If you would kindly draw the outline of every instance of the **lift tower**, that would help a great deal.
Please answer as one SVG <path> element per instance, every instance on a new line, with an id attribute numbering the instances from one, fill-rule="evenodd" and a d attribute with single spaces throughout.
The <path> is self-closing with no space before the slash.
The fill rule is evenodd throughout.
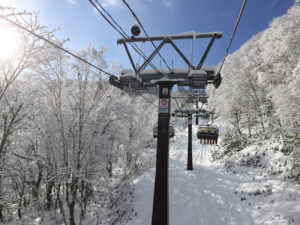
<path id="1" fill-rule="evenodd" d="M 188 146 L 187 163 L 187 170 L 193 170 L 192 150 L 192 115 L 195 114 L 202 112 L 202 110 L 200 109 L 184 109 L 186 110 L 178 109 L 180 110 L 175 110 L 172 116 L 177 117 L 184 117 L 188 118 Z M 176 99 L 174 96 L 176 102 L 177 102 Z"/>
<path id="2" fill-rule="evenodd" d="M 205 111 L 206 110 L 199 109 L 183 109 L 175 110 L 172 116 L 181 117 L 187 117 L 188 119 L 188 146 L 187 163 L 187 170 L 193 170 L 192 150 L 192 115 L 194 114 L 198 114 Z M 177 104 L 176 98 L 178 97 L 175 97 L 175 100 Z"/>
<path id="3" fill-rule="evenodd" d="M 169 135 L 171 94 L 171 90 L 174 85 L 183 86 L 188 86 L 197 89 L 204 89 L 207 84 L 213 84 L 217 88 L 221 82 L 221 76 L 216 66 L 202 66 L 214 41 L 222 37 L 222 33 L 218 32 L 206 33 L 187 32 L 182 34 L 161 36 L 145 37 L 118 38 L 117 43 L 123 45 L 131 63 L 133 70 L 125 70 L 121 71 L 120 77 L 110 76 L 109 83 L 124 90 L 129 89 L 134 89 L 138 90 L 145 89 L 149 87 L 159 87 L 159 103 L 158 126 L 157 152 L 155 181 L 153 205 L 152 220 L 152 225 L 169 225 L 168 167 L 169 163 Z M 176 69 L 172 68 L 164 69 L 160 68 L 158 69 L 153 66 L 151 62 L 165 44 L 170 44 L 176 51 L 187 65 L 187 69 Z M 210 41 L 198 64 L 194 65 L 186 57 L 177 46 L 174 42 L 176 40 L 189 39 L 193 41 L 202 38 L 210 38 Z M 136 67 L 131 54 L 126 43 L 141 42 L 149 42 L 160 41 L 160 43 L 140 67 Z M 146 69 L 148 65 L 154 68 L 150 70 Z"/>
<path id="4" fill-rule="evenodd" d="M 204 112 L 202 109 L 203 105 L 207 103 L 208 95 L 206 93 L 202 92 L 199 93 L 192 93 L 187 96 L 180 96 L 172 97 L 175 101 L 179 110 L 182 110 L 185 106 L 188 103 L 192 103 L 196 105 L 196 109 L 199 109 L 199 102 L 203 104 L 202 105 L 199 112 L 197 113 Z M 178 103 L 177 99 L 187 99 L 185 103 L 186 104 L 182 104 L 181 108 Z M 198 125 L 198 116 L 194 116 L 196 117 L 195 124 L 196 125 Z"/>

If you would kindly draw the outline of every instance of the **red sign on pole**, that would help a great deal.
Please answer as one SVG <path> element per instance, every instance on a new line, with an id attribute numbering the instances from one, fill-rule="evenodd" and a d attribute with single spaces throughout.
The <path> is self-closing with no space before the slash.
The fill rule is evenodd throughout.
<path id="1" fill-rule="evenodd" d="M 166 98 L 161 98 L 160 101 L 159 112 L 162 113 L 168 113 L 168 106 L 169 108 L 168 99 Z"/>
<path id="2" fill-rule="evenodd" d="M 164 106 L 162 105 L 167 105 L 168 102 L 167 99 L 163 98 L 162 100 L 161 98 L 161 105 Z"/>

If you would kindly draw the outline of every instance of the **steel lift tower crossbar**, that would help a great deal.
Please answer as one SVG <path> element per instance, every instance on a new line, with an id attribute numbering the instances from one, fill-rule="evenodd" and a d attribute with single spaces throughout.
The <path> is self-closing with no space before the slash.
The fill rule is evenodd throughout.
<path id="1" fill-rule="evenodd" d="M 154 57 L 159 51 L 166 43 L 170 43 L 186 63 L 189 67 L 195 70 L 200 70 L 202 65 L 205 60 L 212 45 L 215 39 L 217 38 L 217 39 L 222 37 L 222 33 L 218 32 L 206 33 L 202 33 L 188 32 L 182 34 L 162 36 L 146 37 L 142 37 L 122 38 L 118 39 L 117 42 L 119 44 L 123 44 L 130 60 L 132 66 L 135 72 L 138 74 L 149 64 Z M 190 39 L 198 39 L 200 38 L 211 38 L 211 40 L 207 47 L 205 52 L 202 57 L 197 66 L 192 65 L 192 64 L 184 55 L 173 41 L 173 40 Z M 145 42 L 147 41 L 162 41 L 155 49 L 151 55 L 147 58 L 141 67 L 137 68 L 136 67 L 134 63 L 130 52 L 128 48 L 126 43 L 131 42 Z"/>

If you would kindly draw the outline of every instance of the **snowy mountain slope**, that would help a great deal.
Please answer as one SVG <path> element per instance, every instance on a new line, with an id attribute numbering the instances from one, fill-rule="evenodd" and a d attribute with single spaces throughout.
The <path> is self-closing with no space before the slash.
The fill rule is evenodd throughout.
<path id="1" fill-rule="evenodd" d="M 187 155 L 187 129 L 181 129 L 177 126 L 175 140 L 171 139 L 170 148 L 169 190 L 170 198 L 170 225 L 182 225 L 186 224 L 193 225 L 202 225 L 249 224 L 276 224 L 280 225 L 289 224 L 300 224 L 300 186 L 284 181 L 279 176 L 269 177 L 261 176 L 261 168 L 251 168 L 236 165 L 233 170 L 223 166 L 222 162 L 211 162 L 211 151 L 219 148 L 212 145 L 200 145 L 195 136 L 197 127 L 193 124 L 193 155 L 194 171 L 186 171 Z M 151 169 L 135 179 L 135 184 L 134 201 L 135 208 L 132 214 L 133 220 L 126 225 L 151 224 L 152 208 L 155 170 Z M 248 150 L 255 147 L 251 146 Z"/>
<path id="2" fill-rule="evenodd" d="M 300 4 L 295 4 L 286 14 L 271 21 L 268 28 L 254 36 L 233 53 L 227 57 L 222 72 L 223 81 L 218 89 L 211 88 L 209 92 L 210 96 L 209 105 L 216 113 L 216 117 L 222 118 L 225 128 L 222 135 L 227 145 L 226 150 L 222 156 L 216 152 L 215 158 L 221 159 L 225 162 L 247 166 L 263 167 L 262 173 L 267 176 L 277 174 L 300 183 L 300 107 L 300 93 L 299 71 L 300 59 Z"/>

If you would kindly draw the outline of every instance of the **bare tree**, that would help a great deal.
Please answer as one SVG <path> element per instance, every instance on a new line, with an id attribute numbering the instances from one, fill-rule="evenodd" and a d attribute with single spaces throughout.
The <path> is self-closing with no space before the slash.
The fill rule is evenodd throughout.
<path id="1" fill-rule="evenodd" d="M 20 130 L 24 129 L 24 121 L 28 116 L 31 109 L 30 102 L 24 101 L 20 87 L 20 80 L 24 79 L 26 71 L 28 72 L 37 61 L 37 56 L 46 46 L 38 39 L 32 36 L 23 30 L 16 27 L 14 27 L 19 35 L 20 42 L 19 44 L 20 48 L 18 53 L 13 56 L 13 60 L 0 60 L 0 122 L 1 126 L 0 131 L 0 202 L 4 202 L 7 201 L 3 184 L 3 179 L 8 179 L 8 177 L 4 178 L 4 170 L 8 170 L 7 165 L 7 157 L 9 153 L 12 153 L 12 138 L 20 132 Z M 42 36 L 49 37 L 52 32 L 46 31 L 45 28 L 40 26 L 37 21 L 37 14 L 17 13 L 14 9 L 1 7 L 1 15 L 8 18 L 25 27 L 28 29 L 38 33 Z M 0 221 L 4 221 L 5 216 L 9 214 L 9 208 L 4 209 L 4 205 L 0 203 Z M 14 26 L 8 23 L 7 26 Z M 6 210 L 6 215 L 4 214 L 4 210 Z"/>

